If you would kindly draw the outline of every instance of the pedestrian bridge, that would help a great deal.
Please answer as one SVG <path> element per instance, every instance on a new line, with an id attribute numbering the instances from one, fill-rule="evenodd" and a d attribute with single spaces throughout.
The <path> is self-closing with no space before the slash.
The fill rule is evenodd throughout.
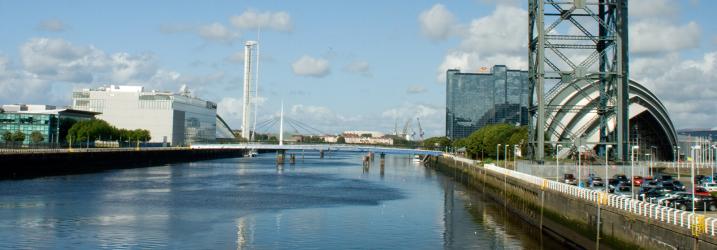
<path id="1" fill-rule="evenodd" d="M 317 151 L 329 151 L 352 152 L 368 152 L 380 154 L 403 155 L 422 155 L 439 156 L 444 153 L 440 151 L 400 148 L 381 147 L 373 146 L 361 146 L 357 145 L 335 144 L 287 144 L 283 145 L 271 144 L 242 143 L 240 144 L 206 144 L 192 145 L 191 148 L 196 149 L 225 149 L 268 150 L 294 150 Z"/>

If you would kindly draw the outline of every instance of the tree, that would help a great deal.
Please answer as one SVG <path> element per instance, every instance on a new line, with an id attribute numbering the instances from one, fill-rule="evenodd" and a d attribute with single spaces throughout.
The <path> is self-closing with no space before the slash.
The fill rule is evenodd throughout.
<path id="1" fill-rule="evenodd" d="M 341 144 L 345 144 L 346 142 L 344 137 L 342 136 L 338 136 L 337 139 L 336 143 Z"/>
<path id="2" fill-rule="evenodd" d="M 452 142 L 450 139 L 444 136 L 445 137 L 434 137 L 428 138 L 423 141 L 423 147 L 428 148 L 435 149 L 444 150 L 446 147 L 451 146 Z"/>
<path id="3" fill-rule="evenodd" d="M 30 136 L 30 140 L 31 140 L 33 144 L 37 144 L 44 141 L 45 138 L 44 137 L 41 132 L 37 131 L 33 131 Z"/>
<path id="4" fill-rule="evenodd" d="M 5 131 L 2 136 L 4 142 L 7 143 L 12 142 L 13 140 L 13 136 L 12 132 L 9 131 Z"/>
<path id="5" fill-rule="evenodd" d="M 18 130 L 14 133 L 13 134 L 13 141 L 22 143 L 25 140 L 26 136 L 23 132 Z"/>

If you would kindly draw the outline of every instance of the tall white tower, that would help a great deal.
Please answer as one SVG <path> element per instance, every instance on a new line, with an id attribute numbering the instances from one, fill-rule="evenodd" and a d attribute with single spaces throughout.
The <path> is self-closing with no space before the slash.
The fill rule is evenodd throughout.
<path id="1" fill-rule="evenodd" d="M 242 132 L 242 137 L 248 140 L 250 139 L 250 133 L 251 125 L 250 121 L 252 109 L 251 108 L 252 95 L 251 94 L 252 90 L 251 86 L 252 64 L 252 56 L 253 48 L 257 45 L 257 41 L 248 41 L 245 43 L 244 60 L 244 86 L 243 99 Z"/>

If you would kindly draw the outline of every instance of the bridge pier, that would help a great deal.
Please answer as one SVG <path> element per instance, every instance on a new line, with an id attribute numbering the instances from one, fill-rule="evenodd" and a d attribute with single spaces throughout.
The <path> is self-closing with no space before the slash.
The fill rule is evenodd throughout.
<path id="1" fill-rule="evenodd" d="M 290 154 L 289 163 L 292 165 L 294 165 L 296 162 L 295 154 L 291 153 L 293 154 Z"/>
<path id="2" fill-rule="evenodd" d="M 285 150 L 277 150 L 277 154 L 276 161 L 277 165 L 283 165 L 285 161 Z"/>
<path id="3" fill-rule="evenodd" d="M 383 170 L 385 163 L 385 153 L 381 152 L 383 153 L 380 153 L 380 165 L 382 170 Z"/>
<path id="4" fill-rule="evenodd" d="M 320 156 L 320 159 L 323 159 L 324 157 L 324 150 L 320 150 L 319 152 Z"/>

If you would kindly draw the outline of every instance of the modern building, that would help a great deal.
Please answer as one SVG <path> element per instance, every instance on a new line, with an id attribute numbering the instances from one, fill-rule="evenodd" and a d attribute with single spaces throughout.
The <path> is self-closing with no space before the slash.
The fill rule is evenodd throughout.
<path id="1" fill-rule="evenodd" d="M 146 91 L 140 86 L 122 86 L 113 85 L 94 89 L 85 89 L 74 91 L 72 98 L 72 109 L 103 113 L 97 117 L 119 128 L 130 129 L 146 129 L 150 131 L 152 143 L 166 143 L 176 146 L 207 142 L 214 142 L 216 138 L 217 122 L 217 104 L 194 97 L 184 85 L 179 93 L 156 91 Z"/>
<path id="2" fill-rule="evenodd" d="M 528 125 L 528 98 L 530 91 L 528 83 L 528 71 L 512 70 L 503 65 L 495 65 L 489 73 L 465 73 L 455 69 L 448 70 L 446 76 L 446 136 L 451 139 L 465 138 L 475 131 L 489 124 L 505 123 L 519 125 Z"/>
<path id="3" fill-rule="evenodd" d="M 67 130 L 77 121 L 94 119 L 93 118 L 100 113 L 64 108 L 59 108 L 49 105 L 37 105 L 14 104 L 10 105 L 2 105 L 0 108 L 0 135 L 9 132 L 14 133 L 19 131 L 26 135 L 23 144 L 28 144 L 32 142 L 31 133 L 38 131 L 42 136 L 43 140 L 38 143 L 47 144 L 53 143 L 58 144 L 64 142 Z"/>
<path id="4" fill-rule="evenodd" d="M 678 142 L 678 138 L 671 120 L 666 109 L 659 99 L 644 86 L 634 81 L 629 81 L 629 141 L 631 147 L 636 146 L 635 155 L 656 155 L 655 159 L 662 160 L 673 160 L 674 152 Z M 592 148 L 596 148 L 595 142 L 600 142 L 599 126 L 600 122 L 600 116 L 590 108 L 560 111 L 556 115 L 547 117 L 546 130 L 555 132 L 545 136 L 547 141 L 569 141 Z M 598 84 L 586 82 L 581 82 L 573 85 L 557 88 L 546 96 L 553 97 L 548 99 L 547 105 L 555 107 L 593 107 L 599 100 Z M 563 145 L 558 157 L 566 157 L 576 150 L 574 145 Z M 614 115 L 607 117 L 609 126 L 608 133 L 611 137 L 615 130 L 616 119 Z"/>

